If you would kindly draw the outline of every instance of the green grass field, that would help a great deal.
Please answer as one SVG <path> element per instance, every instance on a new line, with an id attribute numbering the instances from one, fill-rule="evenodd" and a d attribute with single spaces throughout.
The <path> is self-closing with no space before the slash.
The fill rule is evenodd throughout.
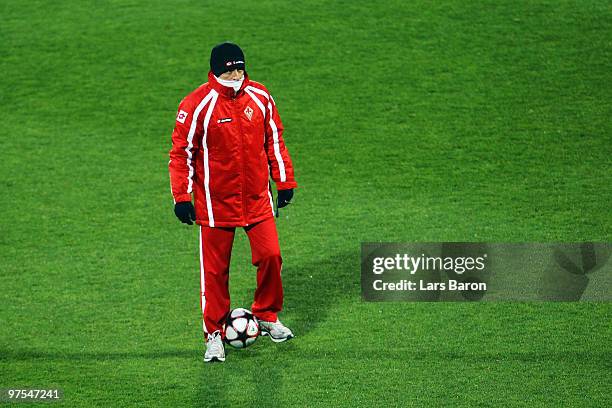
<path id="1" fill-rule="evenodd" d="M 0 5 L 0 103 L 2 107 L 0 237 L 0 387 L 61 387 L 65 400 L 53 406 L 392 407 L 417 406 L 610 406 L 612 402 L 612 308 L 609 303 L 367 303 L 360 301 L 359 258 L 361 241 L 429 242 L 433 241 L 546 242 L 611 241 L 612 163 L 612 7 L 608 1 L 465 1 L 287 2 L 257 1 L 203 4 L 184 1 L 2 1 Z M 299 184 L 294 202 L 278 219 L 284 261 L 285 309 L 280 318 L 298 334 L 294 341 L 278 345 L 262 338 L 250 349 L 230 352 L 225 364 L 204 365 L 198 291 L 197 233 L 174 218 L 167 169 L 171 133 L 179 100 L 205 80 L 211 47 L 227 39 L 244 47 L 250 77 L 267 85 L 277 101 Z M 249 306 L 256 282 L 245 234 L 239 230 L 234 248 L 231 279 L 232 307 Z"/>

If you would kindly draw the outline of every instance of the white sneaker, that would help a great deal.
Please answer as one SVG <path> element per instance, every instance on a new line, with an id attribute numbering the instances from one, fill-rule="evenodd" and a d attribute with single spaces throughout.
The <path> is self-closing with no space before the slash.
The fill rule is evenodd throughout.
<path id="1" fill-rule="evenodd" d="M 269 336 L 272 341 L 277 343 L 286 341 L 294 337 L 294 335 L 290 329 L 283 325 L 277 318 L 276 322 L 271 322 L 260 320 L 259 321 L 262 336 Z"/>
<path id="2" fill-rule="evenodd" d="M 216 361 L 225 362 L 225 352 L 221 332 L 218 330 L 210 334 L 208 334 L 204 359 L 205 362 L 212 362 Z"/>

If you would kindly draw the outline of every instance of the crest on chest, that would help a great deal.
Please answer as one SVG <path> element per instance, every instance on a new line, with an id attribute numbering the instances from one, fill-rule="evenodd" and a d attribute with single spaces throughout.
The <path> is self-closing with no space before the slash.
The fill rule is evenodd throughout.
<path id="1" fill-rule="evenodd" d="M 252 108 L 251 107 L 247 105 L 245 109 L 244 108 L 244 113 L 249 120 L 253 119 L 252 118 L 253 112 L 254 112 Z"/>

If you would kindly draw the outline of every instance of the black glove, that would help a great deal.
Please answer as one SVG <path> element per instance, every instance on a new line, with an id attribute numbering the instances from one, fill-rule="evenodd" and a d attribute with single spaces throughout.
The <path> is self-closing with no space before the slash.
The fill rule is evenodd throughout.
<path id="1" fill-rule="evenodd" d="M 282 208 L 290 204 L 290 202 L 293 196 L 293 189 L 288 189 L 286 190 L 279 190 L 277 194 L 278 194 L 277 199 L 277 208 Z"/>
<path id="2" fill-rule="evenodd" d="M 196 220 L 195 210 L 193 205 L 191 201 L 187 201 L 185 202 L 179 202 L 175 204 L 174 211 L 177 217 L 181 222 L 189 225 L 193 225 L 192 221 Z"/>

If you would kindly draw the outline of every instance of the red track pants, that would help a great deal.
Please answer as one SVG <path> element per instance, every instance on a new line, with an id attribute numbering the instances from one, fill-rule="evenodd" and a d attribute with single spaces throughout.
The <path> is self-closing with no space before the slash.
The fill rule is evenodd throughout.
<path id="1" fill-rule="evenodd" d="M 200 226 L 200 259 L 201 305 L 203 316 L 204 333 L 212 333 L 217 330 L 222 330 L 226 318 L 230 310 L 229 277 L 229 270 L 232 247 L 235 234 L 235 228 L 213 227 Z M 251 310 L 258 319 L 269 321 L 276 321 L 278 312 L 282 310 L 283 294 L 281 275 L 282 259 L 280 253 L 279 241 L 274 218 L 269 218 L 256 224 L 244 228 L 246 232 L 250 243 L 253 265 L 257 266 L 257 285 Z"/>

